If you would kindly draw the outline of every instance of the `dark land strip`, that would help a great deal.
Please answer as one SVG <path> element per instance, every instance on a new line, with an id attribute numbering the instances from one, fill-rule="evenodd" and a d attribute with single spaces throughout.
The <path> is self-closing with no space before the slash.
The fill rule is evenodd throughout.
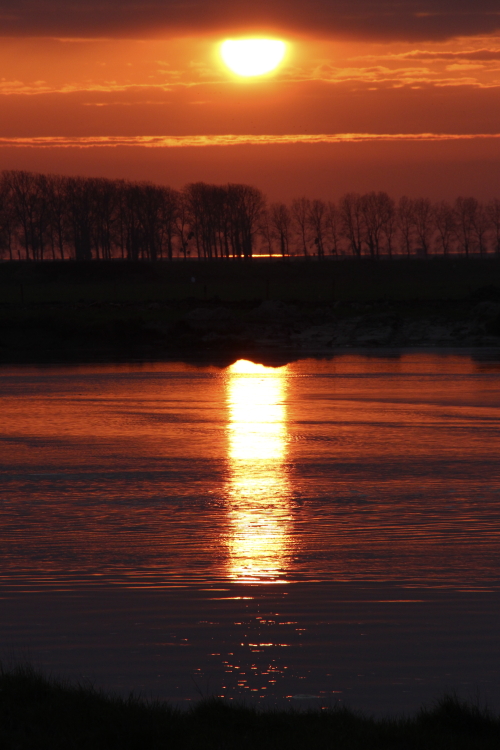
<path id="1" fill-rule="evenodd" d="M 168 748 L 172 750 L 298 750 L 332 750 L 403 750 L 497 750 L 500 744 L 500 717 L 477 705 L 464 703 L 454 696 L 447 696 L 430 707 L 422 708 L 415 716 L 375 719 L 343 707 L 315 711 L 261 711 L 242 705 L 233 705 L 217 699 L 202 700 L 187 711 L 176 710 L 165 703 L 151 702 L 132 696 L 128 699 L 110 696 L 84 685 L 73 685 L 46 678 L 29 667 L 0 672 L 0 746 L 7 750 L 152 750 Z"/>
<path id="2" fill-rule="evenodd" d="M 12 262 L 0 264 L 0 363 L 31 363 L 185 359 L 223 363 L 239 357 L 255 358 L 271 364 L 306 356 L 328 356 L 348 348 L 500 348 L 500 257 L 450 258 L 379 260 L 362 259 L 328 260 L 229 261 L 123 262 Z"/>

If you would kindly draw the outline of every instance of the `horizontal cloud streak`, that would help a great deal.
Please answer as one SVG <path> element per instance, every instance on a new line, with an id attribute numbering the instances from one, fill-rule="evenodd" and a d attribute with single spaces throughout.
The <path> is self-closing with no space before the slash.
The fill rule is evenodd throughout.
<path id="1" fill-rule="evenodd" d="M 150 0 L 144 4 L 131 0 L 0 0 L 0 33 L 7 36 L 116 37 L 165 36 L 169 34 L 272 31 L 279 32 L 313 32 L 325 36 L 346 36 L 379 39 L 431 40 L 491 33 L 500 27 L 498 0 L 405 0 L 396 4 L 391 0 L 307 0 L 255 0 L 251 3 L 239 3 L 232 0 L 191 0 L 187 3 L 176 0 Z"/>
<path id="2" fill-rule="evenodd" d="M 477 50 L 447 51 L 433 51 L 417 50 L 397 55 L 386 56 L 386 59 L 433 61 L 463 60 L 474 61 L 500 61 L 500 49 L 479 49 Z M 378 59 L 385 59 L 381 55 Z"/>
<path id="3" fill-rule="evenodd" d="M 259 135 L 205 135 L 183 136 L 137 136 L 129 137 L 111 136 L 89 137 L 52 137 L 0 138 L 0 147 L 73 148 L 125 147 L 168 148 L 220 147 L 247 145 L 326 144 L 330 143 L 369 142 L 462 141 L 500 139 L 500 133 L 462 134 L 430 133 L 409 133 L 387 134 L 361 133 L 340 133 L 336 134 L 317 134 Z"/>

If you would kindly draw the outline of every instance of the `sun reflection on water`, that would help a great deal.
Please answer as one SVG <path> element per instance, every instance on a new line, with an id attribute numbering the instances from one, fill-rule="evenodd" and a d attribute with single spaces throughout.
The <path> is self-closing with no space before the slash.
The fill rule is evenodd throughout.
<path id="1" fill-rule="evenodd" d="M 229 578 L 242 582 L 276 583 L 285 581 L 291 542 L 291 521 L 290 486 L 286 464 L 287 450 L 286 405 L 287 367 L 272 368 L 240 360 L 228 368 L 226 385 L 229 416 L 228 426 L 229 440 L 228 458 L 230 475 L 228 483 L 230 532 L 228 541 L 229 553 L 227 572 Z"/>

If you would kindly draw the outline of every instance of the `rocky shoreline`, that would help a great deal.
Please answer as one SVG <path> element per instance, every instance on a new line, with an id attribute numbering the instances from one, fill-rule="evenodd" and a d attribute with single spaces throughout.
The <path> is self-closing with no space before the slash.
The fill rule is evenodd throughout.
<path id="1" fill-rule="evenodd" d="M 315 352 L 326 354 L 340 348 L 381 347 L 500 347 L 500 302 L 485 300 L 465 307 L 447 303 L 427 305 L 427 309 L 393 303 L 365 304 L 355 303 L 304 310 L 295 305 L 270 301 L 264 302 L 238 319 L 227 307 L 195 308 L 183 317 L 186 328 L 184 335 L 196 339 L 200 346 L 222 348 L 244 344 L 267 349 Z"/>
<path id="2" fill-rule="evenodd" d="M 410 348 L 500 348 L 500 290 L 493 288 L 479 291 L 470 299 L 458 301 L 375 302 L 371 303 L 345 302 L 319 306 L 270 300 L 235 304 L 212 301 L 185 300 L 178 304 L 153 302 L 144 304 L 114 303 L 33 306 L 28 309 L 4 309 L 0 322 L 0 361 L 4 363 L 28 362 L 105 361 L 184 359 L 231 359 L 235 357 L 258 357 L 262 360 L 291 359 L 303 356 L 328 356 L 345 349 Z"/>

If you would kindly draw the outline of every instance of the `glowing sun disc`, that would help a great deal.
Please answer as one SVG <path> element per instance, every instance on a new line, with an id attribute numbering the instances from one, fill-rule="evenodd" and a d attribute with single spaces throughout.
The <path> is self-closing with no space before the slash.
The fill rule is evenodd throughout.
<path id="1" fill-rule="evenodd" d="M 238 75 L 247 77 L 263 75 L 275 69 L 283 59 L 286 49 L 286 45 L 283 41 L 267 39 L 242 39 L 240 40 L 225 40 L 221 46 L 221 55 L 224 62 L 229 69 Z"/>

